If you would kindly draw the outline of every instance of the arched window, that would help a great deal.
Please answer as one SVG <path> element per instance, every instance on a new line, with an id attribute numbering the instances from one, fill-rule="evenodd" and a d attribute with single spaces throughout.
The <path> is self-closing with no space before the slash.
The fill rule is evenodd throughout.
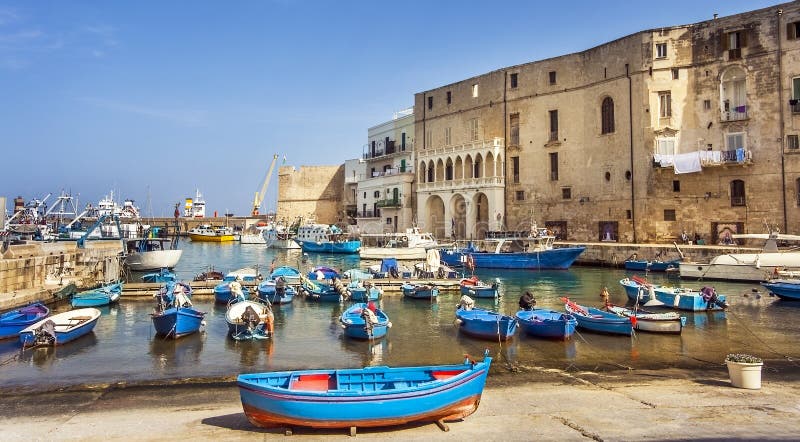
<path id="1" fill-rule="evenodd" d="M 745 189 L 745 184 L 743 180 L 732 180 L 730 186 L 731 202 L 731 206 L 746 206 Z"/>
<path id="2" fill-rule="evenodd" d="M 723 121 L 728 121 L 746 119 L 748 114 L 746 94 L 746 78 L 745 71 L 741 68 L 737 66 L 732 66 L 722 74 L 720 87 L 721 99 L 720 107 Z"/>
<path id="3" fill-rule="evenodd" d="M 615 131 L 614 112 L 614 105 L 612 97 L 607 97 L 602 101 L 601 110 L 601 116 L 602 134 L 612 133 Z"/>

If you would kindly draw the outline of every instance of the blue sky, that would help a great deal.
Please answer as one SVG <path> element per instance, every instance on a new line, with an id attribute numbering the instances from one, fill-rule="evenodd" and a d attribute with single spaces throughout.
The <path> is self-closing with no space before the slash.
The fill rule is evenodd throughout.
<path id="1" fill-rule="evenodd" d="M 366 142 L 368 128 L 391 119 L 393 112 L 413 106 L 413 94 L 503 67 L 578 51 L 645 29 L 691 23 L 774 5 L 774 1 L 749 0 L 644 2 L 615 1 L 531 2 L 413 1 L 400 2 L 271 0 L 224 2 L 188 1 L 72 1 L 0 2 L 0 163 L 0 196 L 34 198 L 66 190 L 79 198 L 80 204 L 95 203 L 112 189 L 123 198 L 133 198 L 143 210 L 150 206 L 153 216 L 171 216 L 173 205 L 201 189 L 209 211 L 248 213 L 274 153 L 286 158 L 286 165 L 334 165 L 359 156 Z M 265 207 L 275 209 L 276 172 L 266 196 Z"/>

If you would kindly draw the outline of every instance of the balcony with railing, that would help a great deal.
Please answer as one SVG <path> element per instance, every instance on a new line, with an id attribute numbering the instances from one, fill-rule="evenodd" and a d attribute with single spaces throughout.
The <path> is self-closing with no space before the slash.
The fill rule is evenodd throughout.
<path id="1" fill-rule="evenodd" d="M 698 161 L 701 167 L 708 167 L 752 164 L 752 151 L 742 148 L 728 150 L 715 150 L 697 151 L 679 154 L 653 154 L 653 167 L 658 168 L 674 168 L 676 162 L 683 163 L 687 163 Z"/>
<path id="2" fill-rule="evenodd" d="M 418 191 L 428 191 L 461 190 L 470 188 L 489 187 L 505 187 L 505 178 L 501 176 L 495 176 L 493 177 L 485 177 L 475 178 L 457 179 L 445 181 L 418 183 L 417 186 Z"/>
<path id="3" fill-rule="evenodd" d="M 380 209 L 372 211 L 374 210 L 361 211 L 357 213 L 357 218 L 379 218 L 380 216 Z"/>
<path id="4" fill-rule="evenodd" d="M 377 201 L 376 204 L 378 208 L 402 208 L 402 203 L 401 199 L 397 198 L 391 198 L 389 199 L 385 199 Z"/>
<path id="5" fill-rule="evenodd" d="M 431 157 L 452 154 L 482 153 L 488 150 L 497 150 L 505 148 L 504 138 L 500 137 L 495 137 L 489 140 L 467 142 L 463 144 L 457 145 L 444 146 L 416 151 L 420 161 Z"/>
<path id="6" fill-rule="evenodd" d="M 387 145 L 368 152 L 364 153 L 362 157 L 367 160 L 372 159 L 381 159 L 386 158 L 400 154 L 406 154 L 413 149 L 413 143 L 409 141 L 406 141 L 405 146 L 399 145 L 394 140 L 390 140 Z"/>
<path id="7" fill-rule="evenodd" d="M 734 121 L 738 121 L 748 119 L 747 105 L 738 106 L 732 107 L 722 111 L 721 115 L 721 119 L 723 122 Z"/>

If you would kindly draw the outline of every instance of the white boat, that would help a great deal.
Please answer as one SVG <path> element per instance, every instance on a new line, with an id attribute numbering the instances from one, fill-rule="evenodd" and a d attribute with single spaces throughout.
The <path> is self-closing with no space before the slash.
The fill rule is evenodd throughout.
<path id="1" fill-rule="evenodd" d="M 283 249 L 300 249 L 301 247 L 298 243 L 294 241 L 294 235 L 288 228 L 281 224 L 272 224 L 266 228 L 264 235 L 268 248 Z"/>
<path id="2" fill-rule="evenodd" d="M 379 241 L 382 245 L 377 247 L 367 246 L 362 246 L 359 252 L 360 258 L 365 259 L 380 259 L 393 257 L 402 260 L 422 260 L 426 258 L 427 250 L 440 247 L 441 246 L 436 240 L 431 233 L 426 233 L 420 232 L 418 227 L 408 229 L 403 233 L 390 233 L 379 235 L 361 235 L 363 241 Z"/>
<path id="3" fill-rule="evenodd" d="M 254 226 L 249 229 L 240 233 L 239 240 L 241 244 L 267 244 L 266 237 L 265 239 L 264 232 L 267 226 Z"/>
<path id="4" fill-rule="evenodd" d="M 182 250 L 171 248 L 172 240 L 168 238 L 149 237 L 139 238 L 125 238 L 125 253 L 124 263 L 130 270 L 137 271 L 143 271 L 156 270 L 164 268 L 170 269 L 175 267 L 180 259 L 182 254 Z"/>
<path id="5" fill-rule="evenodd" d="M 766 281 L 777 272 L 789 270 L 800 270 L 800 252 L 795 249 L 789 250 L 778 250 L 777 241 L 800 241 L 800 235 L 780 234 L 776 231 L 766 234 L 736 234 L 731 237 L 735 239 L 762 239 L 766 241 L 761 251 L 754 253 L 732 253 L 716 256 L 707 263 L 681 262 L 679 266 L 681 278 L 752 281 Z"/>

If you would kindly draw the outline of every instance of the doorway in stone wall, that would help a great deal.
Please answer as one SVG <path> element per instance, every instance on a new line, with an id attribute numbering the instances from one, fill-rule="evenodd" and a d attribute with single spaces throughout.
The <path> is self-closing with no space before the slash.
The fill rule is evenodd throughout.
<path id="1" fill-rule="evenodd" d="M 599 240 L 602 242 L 616 242 L 618 239 L 618 221 L 600 221 L 598 224 Z"/>

